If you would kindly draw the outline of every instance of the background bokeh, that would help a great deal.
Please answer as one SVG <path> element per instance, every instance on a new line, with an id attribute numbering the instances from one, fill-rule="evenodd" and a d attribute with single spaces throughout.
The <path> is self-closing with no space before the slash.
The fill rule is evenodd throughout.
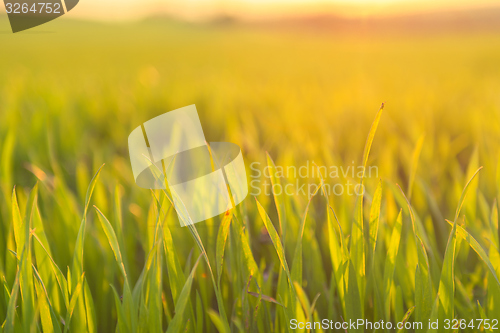
<path id="1" fill-rule="evenodd" d="M 408 192 L 412 170 L 416 175 L 410 199 L 429 236 L 429 247 L 436 290 L 450 229 L 444 218 L 452 220 L 463 186 L 479 166 L 484 166 L 465 203 L 463 224 L 486 249 L 494 247 L 491 223 L 498 199 L 500 138 L 500 30 L 495 22 L 496 9 L 460 15 L 377 19 L 299 18 L 245 23 L 229 18 L 190 23 L 162 16 L 130 22 L 110 22 L 62 19 L 20 34 L 10 34 L 6 17 L 0 18 L 0 213 L 0 272 L 10 290 L 16 277 L 16 261 L 9 249 L 15 249 L 10 196 L 15 185 L 22 212 L 30 189 L 40 181 L 38 205 L 54 260 L 64 273 L 70 265 L 81 220 L 87 187 L 96 170 L 105 162 L 92 201 L 109 219 L 123 240 L 125 263 L 132 285 L 138 279 L 154 239 L 155 210 L 150 192 L 135 186 L 128 158 L 127 138 L 132 129 L 154 116 L 195 103 L 207 138 L 211 141 L 229 141 L 241 146 L 247 166 L 256 160 L 266 166 L 266 151 L 277 165 L 304 165 L 308 161 L 327 166 L 362 165 L 363 149 L 371 124 L 382 102 L 386 105 L 367 164 L 375 166 L 384 185 L 378 252 L 383 262 L 391 232 L 401 207 L 404 211 L 403 239 L 395 277 L 392 318 L 397 318 L 414 304 L 415 247 L 411 237 L 411 224 L 395 183 Z M 339 320 L 342 309 L 333 284 L 324 198 L 313 199 L 304 236 L 303 286 L 310 301 L 320 292 L 317 309 L 320 318 L 331 316 Z M 88 214 L 84 255 L 86 277 L 96 308 L 98 331 L 113 332 L 117 316 L 110 283 L 119 287 L 123 281 L 106 237 L 92 208 Z M 458 285 L 455 313 L 460 319 L 480 316 L 475 302 L 479 299 L 491 317 L 498 312 L 497 297 L 488 293 L 488 268 L 465 244 L 457 254 L 455 272 Z M 279 261 L 251 196 L 243 204 L 245 230 L 260 276 L 262 292 L 278 300 Z M 245 269 L 236 270 L 236 259 L 224 270 L 221 288 L 229 317 L 246 318 L 237 304 L 248 277 Z M 175 214 L 169 213 L 179 263 L 189 272 L 198 252 L 186 228 L 175 228 Z M 300 195 L 290 200 L 286 253 L 289 260 L 293 258 L 299 225 L 309 198 Z M 347 239 L 351 229 L 356 197 L 329 197 Z M 206 265 L 199 265 L 194 285 L 201 294 L 204 309 L 217 308 Z M 198 227 L 213 263 L 220 217 Z M 175 311 L 166 271 L 163 265 L 164 329 Z M 257 197 L 277 227 L 278 214 L 272 196 Z M 378 179 L 367 179 L 366 219 Z M 366 315 L 378 319 L 373 300 L 367 296 Z M 65 314 L 62 300 L 54 295 L 54 309 Z M 226 251 L 236 251 L 239 242 L 231 237 Z M 414 159 L 418 139 L 424 140 L 419 158 Z M 276 304 L 265 305 L 273 323 Z M 7 303 L 0 302 L 0 319 L 7 313 Z M 216 330 L 207 315 L 204 331 Z M 286 326 L 275 324 L 274 329 L 284 331 Z M 57 294 L 55 283 L 49 292 Z"/>

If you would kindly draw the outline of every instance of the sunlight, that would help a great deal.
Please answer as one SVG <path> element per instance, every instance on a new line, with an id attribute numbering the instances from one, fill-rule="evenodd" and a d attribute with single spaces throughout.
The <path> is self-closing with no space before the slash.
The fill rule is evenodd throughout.
<path id="1" fill-rule="evenodd" d="M 252 19 L 264 19 L 283 16 L 291 16 L 315 14 L 330 14 L 354 17 L 405 14 L 418 12 L 441 11 L 475 8 L 490 6 L 498 6 L 498 0 L 162 0 L 108 0 L 104 2 L 100 0 L 85 0 L 79 6 L 79 11 L 70 15 L 77 17 L 87 17 L 108 20 L 141 18 L 152 15 L 165 14 L 190 19 L 202 19 L 222 15 L 227 15 Z"/>

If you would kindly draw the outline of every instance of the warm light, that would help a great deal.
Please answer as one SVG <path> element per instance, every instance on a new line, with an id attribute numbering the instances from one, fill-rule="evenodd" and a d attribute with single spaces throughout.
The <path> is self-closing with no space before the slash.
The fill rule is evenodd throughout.
<path id="1" fill-rule="evenodd" d="M 78 11 L 73 12 L 71 16 L 99 18 L 107 20 L 130 18 L 138 18 L 151 15 L 157 15 L 162 13 L 192 19 L 197 19 L 223 15 L 228 15 L 250 19 L 258 19 L 285 16 L 294 16 L 308 14 L 333 14 L 347 16 L 367 16 L 405 14 L 405 13 L 464 9 L 475 7 L 498 6 L 498 0 L 108 0 L 104 2 L 100 0 L 86 0 L 80 2 Z"/>

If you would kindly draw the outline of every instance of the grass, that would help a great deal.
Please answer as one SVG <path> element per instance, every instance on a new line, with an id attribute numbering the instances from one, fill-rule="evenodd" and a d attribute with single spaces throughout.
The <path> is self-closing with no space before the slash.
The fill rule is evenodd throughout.
<path id="1" fill-rule="evenodd" d="M 111 25 L 60 20 L 53 23 L 57 33 L 2 35 L 0 62 L 0 274 L 3 285 L 0 292 L 0 316 L 3 332 L 288 332 L 290 321 L 352 320 L 424 322 L 440 320 L 442 329 L 445 319 L 500 319 L 500 252 L 498 222 L 500 130 L 498 87 L 500 46 L 496 32 L 424 35 L 376 34 L 368 36 L 221 26 L 203 26 L 154 22 Z M 378 166 L 378 177 L 341 177 L 335 180 L 313 176 L 306 182 L 325 185 L 350 180 L 367 186 L 364 197 L 328 194 L 325 187 L 318 187 L 313 196 L 256 195 L 222 216 L 181 229 L 168 192 L 142 190 L 134 184 L 128 159 L 127 136 L 139 124 L 163 112 L 195 103 L 208 141 L 232 141 L 242 147 L 247 168 L 253 161 L 269 167 L 272 185 L 295 183 L 295 179 L 279 176 L 278 166 L 313 164 L 317 166 L 342 165 Z M 383 99 L 388 104 L 376 112 Z M 478 331 L 467 326 L 460 331 Z"/>

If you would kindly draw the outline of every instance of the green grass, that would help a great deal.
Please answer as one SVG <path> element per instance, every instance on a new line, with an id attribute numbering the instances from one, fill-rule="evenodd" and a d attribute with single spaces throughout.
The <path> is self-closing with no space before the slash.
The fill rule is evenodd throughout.
<path id="1" fill-rule="evenodd" d="M 39 29 L 44 33 L 0 34 L 0 278 L 0 316 L 3 332 L 288 332 L 289 320 L 310 321 L 359 319 L 407 322 L 452 319 L 500 318 L 500 263 L 498 217 L 500 162 L 499 35 L 493 32 L 425 35 L 395 33 L 366 35 L 305 32 L 235 26 L 200 26 L 177 23 L 100 24 L 59 20 Z M 252 161 L 269 167 L 271 184 L 294 184 L 295 179 L 280 177 L 276 166 L 304 165 L 308 160 L 318 166 L 377 165 L 378 177 L 327 179 L 313 177 L 306 182 L 332 185 L 334 181 L 362 183 L 368 188 L 365 197 L 329 194 L 319 187 L 312 197 L 279 194 L 250 196 L 240 205 L 222 216 L 181 229 L 168 192 L 143 190 L 135 185 L 128 160 L 127 137 L 131 130 L 157 114 L 195 103 L 208 141 L 231 141 L 241 146 L 249 175 Z M 376 110 L 382 101 L 386 101 L 385 109 Z"/>

